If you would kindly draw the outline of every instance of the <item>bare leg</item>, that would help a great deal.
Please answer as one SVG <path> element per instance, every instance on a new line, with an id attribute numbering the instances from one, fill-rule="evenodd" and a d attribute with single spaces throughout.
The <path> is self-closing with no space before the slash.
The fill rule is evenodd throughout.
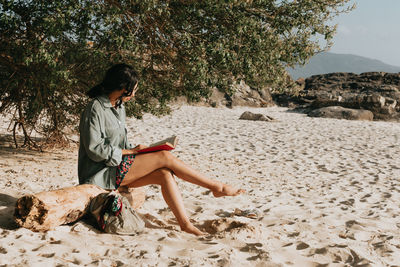
<path id="1" fill-rule="evenodd" d="M 175 216 L 180 226 L 182 231 L 197 235 L 203 235 L 204 233 L 202 232 L 191 223 L 185 211 L 183 200 L 180 193 L 179 189 L 175 181 L 171 172 L 167 169 L 159 169 L 154 171 L 149 174 L 142 177 L 124 186 L 131 187 L 139 187 L 151 184 L 156 184 L 160 185 L 163 197 L 169 207 Z"/>
<path id="2" fill-rule="evenodd" d="M 151 173 L 156 170 L 163 168 L 167 168 L 180 178 L 184 180 L 203 187 L 210 189 L 213 193 L 215 197 L 228 196 L 234 196 L 244 192 L 242 189 L 236 189 L 231 186 L 222 183 L 208 178 L 190 167 L 175 157 L 170 152 L 165 151 L 164 151 L 150 153 L 137 155 L 131 168 L 128 172 L 121 185 L 127 185 Z"/>

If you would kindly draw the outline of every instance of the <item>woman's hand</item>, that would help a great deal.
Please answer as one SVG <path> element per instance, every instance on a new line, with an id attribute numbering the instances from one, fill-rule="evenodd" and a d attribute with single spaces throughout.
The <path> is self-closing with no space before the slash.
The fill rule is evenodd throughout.
<path id="1" fill-rule="evenodd" d="M 147 146 L 139 144 L 140 145 L 138 145 L 132 149 L 123 149 L 122 152 L 123 155 L 127 155 L 138 154 L 138 151 L 142 149 L 147 148 Z"/>
<path id="2" fill-rule="evenodd" d="M 138 145 L 132 149 L 133 154 L 138 154 L 138 151 L 143 149 L 146 148 L 147 148 L 147 146 L 140 144 Z"/>

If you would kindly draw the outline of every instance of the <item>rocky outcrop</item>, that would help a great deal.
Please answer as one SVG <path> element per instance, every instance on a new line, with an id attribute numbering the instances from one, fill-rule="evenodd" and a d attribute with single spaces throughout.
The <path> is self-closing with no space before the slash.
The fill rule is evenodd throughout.
<path id="1" fill-rule="evenodd" d="M 246 84 L 242 81 L 238 83 L 233 84 L 234 95 L 229 97 L 229 95 L 219 91 L 217 88 L 212 88 L 210 97 L 207 99 L 203 99 L 197 103 L 189 103 L 195 105 L 205 105 L 215 107 L 233 107 L 238 106 L 261 107 L 265 107 L 276 106 L 276 105 L 272 98 L 269 88 L 257 89 L 252 88 Z M 178 105 L 187 103 L 186 97 L 178 97 L 173 103 Z"/>
<path id="2" fill-rule="evenodd" d="M 321 75 L 315 75 L 306 79 L 304 83 L 304 88 L 299 95 L 294 97 L 285 95 L 279 95 L 275 96 L 275 100 L 280 103 L 289 106 L 291 105 L 308 110 L 311 110 L 329 106 L 341 106 L 346 108 L 370 110 L 373 114 L 375 120 L 400 120 L 400 73 L 368 72 L 363 74 L 345 73 L 333 73 Z"/>
<path id="3" fill-rule="evenodd" d="M 313 117 L 334 118 L 338 119 L 357 120 L 363 120 L 372 121 L 373 119 L 373 114 L 372 112 L 368 110 L 354 109 L 346 108 L 339 106 L 328 106 L 330 107 L 325 107 L 313 110 L 307 114 L 309 115 L 307 116 Z"/>
<path id="4" fill-rule="evenodd" d="M 236 91 L 233 97 L 227 97 L 228 102 L 228 106 L 242 106 L 259 107 L 263 107 L 276 106 L 272 99 L 269 88 L 265 88 L 258 90 L 254 89 L 250 87 L 242 81 L 241 82 L 233 85 L 233 89 Z"/>

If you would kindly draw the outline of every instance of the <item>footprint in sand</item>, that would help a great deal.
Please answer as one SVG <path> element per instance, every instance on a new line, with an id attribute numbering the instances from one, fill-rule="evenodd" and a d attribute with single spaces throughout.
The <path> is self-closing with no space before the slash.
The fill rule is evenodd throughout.
<path id="1" fill-rule="evenodd" d="M 231 233 L 235 231 L 237 232 L 242 231 L 255 232 L 255 227 L 249 225 L 245 223 L 240 222 L 227 218 L 219 218 L 221 219 L 208 220 L 203 223 L 203 224 L 198 226 L 201 230 L 210 234 L 225 233 Z"/>
<path id="2" fill-rule="evenodd" d="M 4 247 L 0 247 L 0 254 L 7 254 L 8 252 Z"/>
<path id="3" fill-rule="evenodd" d="M 297 250 L 303 250 L 310 247 L 307 243 L 301 242 L 297 244 L 296 249 Z"/>
<path id="4" fill-rule="evenodd" d="M 55 253 L 45 253 L 43 254 L 39 254 L 38 256 L 46 258 L 51 258 L 55 256 Z"/>
<path id="5" fill-rule="evenodd" d="M 368 241 L 372 246 L 373 248 L 380 256 L 385 257 L 390 257 L 394 255 L 397 247 L 390 243 L 393 238 L 394 237 L 391 235 L 387 235 L 381 234 L 383 235 L 376 236 L 372 239 Z"/>
<path id="6" fill-rule="evenodd" d="M 327 247 L 324 247 L 310 250 L 309 256 L 313 256 L 316 254 L 323 255 L 333 260 L 331 263 L 341 264 L 345 264 L 345 266 L 370 266 L 371 262 L 357 254 L 356 252 L 349 248 L 345 245 L 339 245 L 331 245 Z"/>
<path id="7" fill-rule="evenodd" d="M 265 260 L 269 258 L 269 253 L 263 249 L 262 248 L 263 245 L 260 243 L 246 243 L 246 245 L 240 249 L 241 252 L 256 253 L 256 255 L 247 258 L 248 261 L 253 261 L 261 259 L 261 260 Z"/>
<path id="8" fill-rule="evenodd" d="M 246 245 L 240 249 L 240 251 L 245 252 L 257 252 L 261 250 L 258 248 L 262 247 L 262 244 L 260 243 L 246 243 Z"/>

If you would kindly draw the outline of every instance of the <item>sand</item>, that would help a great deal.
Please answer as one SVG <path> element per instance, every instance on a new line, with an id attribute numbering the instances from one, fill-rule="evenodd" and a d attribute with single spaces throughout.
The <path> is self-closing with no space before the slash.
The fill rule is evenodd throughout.
<path id="1" fill-rule="evenodd" d="M 175 106 L 172 114 L 161 118 L 146 114 L 143 120 L 128 119 L 129 138 L 135 143 L 148 144 L 175 134 L 179 137 L 179 144 L 174 154 L 208 176 L 247 190 L 246 194 L 235 197 L 214 198 L 208 190 L 177 179 L 188 213 L 198 227 L 210 234 L 200 238 L 180 231 L 173 215 L 163 200 L 159 188 L 155 186 L 146 187 L 146 200 L 139 212 L 150 220 L 151 226 L 138 236 L 120 236 L 101 233 L 83 221 L 61 226 L 44 234 L 17 227 L 13 222 L 12 215 L 16 199 L 24 195 L 77 184 L 77 148 L 42 153 L 20 149 L 9 149 L 4 141 L 7 124 L 2 125 L 0 129 L 3 139 L 0 157 L 0 266 L 329 266 L 400 266 L 400 123 L 355 121 L 313 118 L 281 108 L 216 108 L 185 106 Z M 247 121 L 238 119 L 245 110 L 274 117 L 276 122 Z"/>

